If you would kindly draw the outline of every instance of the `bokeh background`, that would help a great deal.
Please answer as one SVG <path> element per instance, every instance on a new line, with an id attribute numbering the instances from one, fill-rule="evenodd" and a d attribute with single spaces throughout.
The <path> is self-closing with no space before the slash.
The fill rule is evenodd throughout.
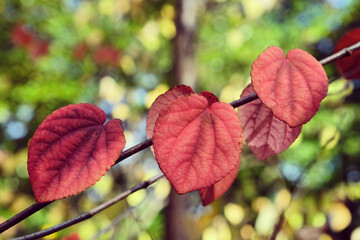
<path id="1" fill-rule="evenodd" d="M 126 149 L 146 139 L 145 128 L 147 110 L 157 96 L 176 84 L 189 84 L 199 91 L 212 91 L 221 101 L 228 102 L 238 99 L 242 91 L 250 81 L 250 66 L 258 55 L 269 46 L 279 46 L 286 52 L 294 48 L 301 48 L 311 53 L 319 60 L 331 54 L 337 41 L 346 32 L 360 24 L 360 1 L 356 0 L 74 0 L 0 0 L 0 223 L 35 202 L 27 174 L 27 145 L 37 127 L 49 113 L 68 104 L 84 102 L 93 103 L 104 110 L 109 119 L 118 117 L 125 123 Z M 321 240 L 360 239 L 360 108 L 357 94 L 358 82 L 342 79 L 333 63 L 325 67 L 330 80 L 329 95 L 323 102 L 320 110 L 314 118 L 304 126 L 301 135 L 291 147 L 283 153 L 260 163 L 244 145 L 241 169 L 232 187 L 223 197 L 207 207 L 202 207 L 198 194 L 193 192 L 180 197 L 173 194 L 167 179 L 162 179 L 147 190 L 142 190 L 91 219 L 54 234 L 45 239 L 61 239 L 75 233 L 82 239 L 201 239 L 205 240 L 256 239 L 267 239 L 272 232 L 279 216 L 283 214 L 285 222 L 276 240 L 300 239 Z M 151 150 L 146 150 L 133 156 L 114 167 L 96 185 L 75 196 L 53 203 L 1 235 L 0 239 L 16 237 L 52 226 L 91 209 L 136 184 L 158 173 L 159 169 Z"/>

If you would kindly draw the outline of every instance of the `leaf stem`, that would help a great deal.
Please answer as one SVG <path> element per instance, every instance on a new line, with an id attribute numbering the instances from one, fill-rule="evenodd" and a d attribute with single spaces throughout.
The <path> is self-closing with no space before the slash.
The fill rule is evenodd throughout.
<path id="1" fill-rule="evenodd" d="M 122 200 L 131 194 L 141 189 L 145 189 L 163 177 L 165 176 L 161 173 L 157 175 L 139 184 L 138 184 L 113 198 L 107 201 L 95 208 L 74 218 L 68 220 L 64 222 L 41 231 L 30 234 L 17 238 L 12 240 L 25 240 L 37 239 L 51 234 L 73 225 L 88 219 L 92 217 L 98 213 L 108 208 L 118 202 Z"/>

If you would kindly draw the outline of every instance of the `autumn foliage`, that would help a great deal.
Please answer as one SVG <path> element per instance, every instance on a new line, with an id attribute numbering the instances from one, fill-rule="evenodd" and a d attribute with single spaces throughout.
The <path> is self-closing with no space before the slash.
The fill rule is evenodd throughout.
<path id="1" fill-rule="evenodd" d="M 242 97 L 255 92 L 259 99 L 240 107 L 238 112 L 228 103 L 220 102 L 213 93 L 205 91 L 196 94 L 190 87 L 182 85 L 174 87 L 158 97 L 149 109 L 146 131 L 148 137 L 153 139 L 153 148 L 155 156 L 161 170 L 177 192 L 182 194 L 198 190 L 204 206 L 209 204 L 228 190 L 236 177 L 241 161 L 241 152 L 244 139 L 260 161 L 286 150 L 301 132 L 301 126 L 312 118 L 318 110 L 321 101 L 327 94 L 328 80 L 322 65 L 313 57 L 305 51 L 297 49 L 290 51 L 285 58 L 281 49 L 277 47 L 269 47 L 255 60 L 251 71 L 252 83 L 242 93 Z M 83 103 L 64 107 L 50 114 L 37 129 L 30 143 L 28 157 L 28 170 L 35 197 L 38 202 L 46 202 L 74 195 L 95 184 L 118 159 L 125 145 L 125 139 L 121 120 L 113 119 L 104 124 L 106 117 L 103 111 L 94 105 Z M 108 48 L 101 48 L 95 54 L 98 63 L 114 64 L 118 56 L 114 51 L 109 58 L 102 58 L 103 52 L 113 51 Z"/>

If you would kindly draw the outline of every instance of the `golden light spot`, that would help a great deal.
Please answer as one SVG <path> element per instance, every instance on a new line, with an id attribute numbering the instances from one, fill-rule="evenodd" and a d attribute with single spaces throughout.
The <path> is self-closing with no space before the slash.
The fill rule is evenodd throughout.
<path id="1" fill-rule="evenodd" d="M 351 223 L 352 217 L 350 212 L 348 208 L 342 203 L 338 202 L 339 203 L 334 203 L 330 208 L 329 212 L 330 220 L 330 227 L 333 231 L 338 232 L 342 231 L 343 230 Z"/>
<path id="2" fill-rule="evenodd" d="M 158 96 L 166 92 L 169 88 L 166 84 L 159 84 L 156 88 L 148 93 L 145 100 L 145 104 L 148 109 L 149 109 L 152 104 Z"/>
<path id="3" fill-rule="evenodd" d="M 244 240 L 251 239 L 254 233 L 255 233 L 253 227 L 249 224 L 247 224 L 243 226 L 240 230 L 240 234 L 241 236 Z"/>
<path id="4" fill-rule="evenodd" d="M 279 210 L 285 210 L 289 205 L 291 201 L 291 193 L 286 189 L 281 189 L 277 194 L 276 196 L 275 203 Z"/>
<path id="5" fill-rule="evenodd" d="M 244 218 L 245 214 L 245 212 L 242 206 L 233 203 L 229 203 L 225 205 L 224 210 L 224 214 L 226 218 L 232 225 L 239 225 Z"/>
<path id="6" fill-rule="evenodd" d="M 134 207 L 135 206 L 139 204 L 143 201 L 146 196 L 146 190 L 144 189 L 142 189 L 132 194 L 127 197 L 127 201 L 129 205 Z"/>

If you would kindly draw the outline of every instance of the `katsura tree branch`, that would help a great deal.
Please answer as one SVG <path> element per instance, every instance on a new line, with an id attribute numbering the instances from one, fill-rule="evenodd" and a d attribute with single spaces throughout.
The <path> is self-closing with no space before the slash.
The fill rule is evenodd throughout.
<path id="1" fill-rule="evenodd" d="M 0 225 L 0 233 L 1 233 L 10 228 L 41 209 L 50 204 L 52 202 L 48 202 L 44 203 L 36 203 L 2 223 Z M 343 49 L 342 50 L 323 59 L 319 61 L 322 65 L 325 65 L 345 57 L 347 56 L 351 56 L 354 51 L 360 49 L 360 41 L 351 46 Z M 150 138 L 124 151 L 116 161 L 115 164 L 120 162 L 130 156 L 152 145 L 152 138 Z M 237 100 L 230 103 L 230 105 L 236 108 L 254 100 L 258 98 L 257 94 L 254 93 Z"/>
<path id="2" fill-rule="evenodd" d="M 43 203 L 36 203 L 27 208 L 14 216 L 11 218 L 0 224 L 0 233 L 1 233 L 5 231 L 20 222 L 51 203 L 52 202 L 47 202 Z M 150 138 L 122 152 L 120 156 L 116 161 L 114 165 L 129 157 L 130 156 L 134 155 L 134 154 L 143 150 L 152 145 L 152 138 Z"/>
<path id="3" fill-rule="evenodd" d="M 325 65 L 335 61 L 342 58 L 349 56 L 351 56 L 353 53 L 354 52 L 360 49 L 360 41 L 346 48 L 344 48 L 340 51 L 329 56 L 319 61 L 322 65 Z"/>
<path id="4" fill-rule="evenodd" d="M 0 224 L 0 233 L 4 232 L 5 231 L 15 225 L 33 214 L 38 211 L 50 204 L 52 202 L 38 203 L 37 202 L 32 205 L 4 222 Z"/>
<path id="5" fill-rule="evenodd" d="M 108 208 L 118 202 L 122 200 L 131 194 L 141 189 L 145 189 L 163 177 L 165 176 L 161 173 L 131 188 L 111 199 L 107 201 L 95 208 L 74 218 L 68 220 L 62 223 L 35 233 L 34 233 L 17 238 L 13 240 L 28 240 L 40 238 L 51 234 L 78 223 L 88 219 L 92 217 L 98 213 Z"/>

